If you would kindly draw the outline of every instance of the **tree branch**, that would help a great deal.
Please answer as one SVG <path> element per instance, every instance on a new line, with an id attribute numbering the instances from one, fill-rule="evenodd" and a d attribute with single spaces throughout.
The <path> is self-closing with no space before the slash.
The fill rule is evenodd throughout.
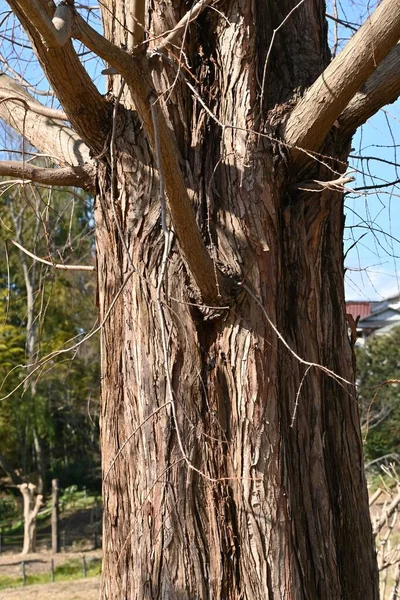
<path id="1" fill-rule="evenodd" d="M 69 5 L 61 4 L 56 10 L 52 20 L 44 5 L 38 0 L 29 0 L 29 2 L 19 1 L 9 1 L 10 6 L 14 8 L 19 4 L 24 13 L 24 17 L 28 21 L 39 31 L 44 42 L 48 49 L 57 48 L 61 47 L 66 44 L 71 35 L 72 11 Z"/>
<path id="2" fill-rule="evenodd" d="M 400 42 L 396 45 L 382 62 L 370 78 L 365 83 L 353 98 L 343 112 L 339 118 L 340 130 L 343 134 L 351 136 L 357 128 L 365 122 L 382 107 L 395 101 L 400 95 Z"/>
<path id="3" fill-rule="evenodd" d="M 90 160 L 89 149 L 74 131 L 65 125 L 50 119 L 42 114 L 42 105 L 33 98 L 22 86 L 3 72 L 0 76 L 0 95 L 4 98 L 0 103 L 0 117 L 41 152 L 48 154 L 61 166 L 74 165 L 82 165 Z M 36 107 L 34 112 L 32 106 Z M 4 100 L 5 96 L 9 99 Z"/>
<path id="4" fill-rule="evenodd" d="M 286 124 L 284 138 L 286 143 L 310 151 L 317 151 L 321 146 L 327 134 L 354 95 L 373 72 L 398 41 L 400 37 L 400 0 L 383 0 L 381 3 L 348 43 L 344 49 L 331 63 L 313 85 L 309 89 L 293 111 Z M 306 154 L 293 147 L 292 156 L 295 163 L 302 164 L 307 158 Z"/>
<path id="5" fill-rule="evenodd" d="M 128 30 L 129 28 L 129 40 L 128 47 L 131 51 L 135 46 L 139 46 L 144 40 L 145 4 L 145 0 L 130 0 Z"/>
<path id="6" fill-rule="evenodd" d="M 201 294 L 203 302 L 210 304 L 217 304 L 224 289 L 224 283 L 221 273 L 215 278 L 209 276 L 215 271 L 213 262 L 209 254 L 199 231 L 179 166 L 177 149 L 174 144 L 172 135 L 160 110 L 159 129 L 161 148 L 161 157 L 172 222 L 185 260 Z M 10 5 L 15 7 L 20 20 L 32 39 L 40 60 L 72 124 L 93 147 L 94 139 L 89 135 L 89 131 L 93 131 L 93 115 L 95 102 L 90 102 L 85 89 L 81 108 L 77 102 L 77 85 L 72 86 L 74 92 L 73 99 L 69 96 L 71 89 L 64 67 L 66 60 L 65 53 L 69 47 L 76 58 L 71 44 L 67 43 L 63 49 L 53 49 L 48 53 L 40 39 L 40 34 L 44 35 L 46 42 L 52 44 L 56 41 L 49 18 L 49 13 L 44 0 L 37 0 L 33 3 L 23 0 L 9 0 Z M 147 57 L 139 56 L 135 59 L 128 53 L 115 46 L 86 23 L 76 12 L 72 35 L 118 70 L 125 80 L 130 90 L 138 112 L 143 122 L 146 133 L 153 148 L 155 141 L 149 101 L 153 88 Z M 80 115 L 80 110 L 85 112 L 84 124 L 76 128 L 76 114 Z M 62 82 L 54 80 L 62 65 L 63 71 Z M 96 119 L 96 127 L 102 132 L 100 125 Z M 90 112 L 88 132 L 87 113 Z M 76 77 L 72 75 L 70 80 L 74 81 Z M 64 91 L 68 97 L 63 98 Z"/>
<path id="7" fill-rule="evenodd" d="M 386 524 L 388 520 L 392 515 L 395 511 L 400 503 L 400 492 L 398 492 L 396 496 L 395 496 L 390 504 L 387 508 L 382 514 L 380 518 L 373 528 L 373 535 L 376 536 L 379 532 Z"/>
<path id="8" fill-rule="evenodd" d="M 37 256 L 28 250 L 23 246 L 14 240 L 11 240 L 12 244 L 16 246 L 19 250 L 35 260 L 36 261 L 45 264 L 54 268 L 58 270 L 68 271 L 88 271 L 92 272 L 95 271 L 95 267 L 91 265 L 68 265 L 57 263 L 52 262 Z"/>
<path id="9" fill-rule="evenodd" d="M 48 118 L 64 121 L 68 121 L 68 117 L 63 111 L 49 107 L 43 105 L 38 102 L 33 102 L 17 94 L 13 97 L 7 94 L 4 90 L 0 90 L 0 98 L 5 100 L 8 99 L 16 99 L 20 98 L 27 107 L 32 111 L 43 116 L 50 117 Z M 0 76 L 4 74 L 0 73 Z"/>
<path id="10" fill-rule="evenodd" d="M 200 13 L 210 4 L 212 0 L 199 0 L 182 18 L 170 32 L 162 41 L 157 47 L 155 51 L 160 51 L 165 49 L 168 45 L 172 44 L 177 41 L 188 25 L 191 21 L 195 20 Z"/>
<path id="11" fill-rule="evenodd" d="M 59 169 L 53 168 L 45 168 L 20 161 L 0 161 L 0 176 L 10 176 L 19 178 L 41 184 L 61 186 L 72 186 L 81 188 L 94 193 L 94 164 L 91 162 L 82 165 L 67 167 Z"/>
<path id="12" fill-rule="evenodd" d="M 30 38 L 34 49 L 44 71 L 62 106 L 66 113 L 73 128 L 95 154 L 100 154 L 104 146 L 111 121 L 108 103 L 99 92 L 81 63 L 75 51 L 71 42 L 65 39 L 70 36 L 73 13 L 73 7 L 69 4 L 62 4 L 53 16 L 53 3 L 46 0 L 7 0 L 13 11 Z"/>
<path id="13" fill-rule="evenodd" d="M 175 232 L 185 261 L 200 291 L 203 302 L 207 304 L 219 304 L 222 297 L 227 294 L 225 281 L 221 273 L 214 277 L 209 275 L 217 270 L 207 250 L 196 222 L 185 184 L 183 180 L 178 160 L 179 153 L 174 141 L 173 133 L 168 127 L 163 114 L 160 109 L 158 121 L 162 166 L 168 200 L 168 206 Z M 149 100 L 154 93 L 147 57 L 139 55 L 135 57 L 114 45 L 88 25 L 85 20 L 76 14 L 73 35 L 112 66 L 122 75 L 129 89 L 151 145 L 155 149 L 155 138 Z"/>

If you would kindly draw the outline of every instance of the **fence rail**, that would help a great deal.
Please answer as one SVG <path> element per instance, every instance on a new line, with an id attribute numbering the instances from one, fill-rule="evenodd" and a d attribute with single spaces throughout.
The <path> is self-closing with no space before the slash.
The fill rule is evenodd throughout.
<path id="1" fill-rule="evenodd" d="M 16 580 L 20 579 L 22 587 L 29 584 L 28 577 L 37 575 L 37 572 L 29 574 L 29 569 L 32 561 L 26 560 L 21 560 L 19 564 L 20 577 L 15 577 Z M 82 574 L 82 578 L 87 578 L 90 563 L 94 563 L 100 560 L 98 557 L 89 558 L 85 553 L 80 558 Z M 50 558 L 48 562 L 49 583 L 57 580 L 57 567 L 55 567 L 54 558 Z M 0 569 L 5 568 L 9 568 L 10 565 L 5 564 L 0 566 Z M 60 575 L 59 579 L 62 580 L 66 578 Z M 66 563 L 62 563 L 57 566 L 61 567 Z M 41 574 L 47 572 L 42 570 Z M 41 560 L 42 564 L 45 561 Z"/>
<path id="2" fill-rule="evenodd" d="M 91 535 L 77 536 L 65 529 L 60 531 L 60 547 L 62 552 L 66 552 L 68 548 L 70 548 L 76 544 L 90 543 L 91 541 L 93 551 L 94 550 L 101 548 L 102 537 L 98 530 L 94 529 Z M 22 549 L 24 534 L 8 534 L 0 531 L 0 556 L 5 552 L 12 550 L 20 551 Z M 38 533 L 36 536 L 37 543 L 39 548 L 44 546 L 48 549 L 51 549 L 52 543 L 52 538 L 51 531 L 47 533 Z"/>

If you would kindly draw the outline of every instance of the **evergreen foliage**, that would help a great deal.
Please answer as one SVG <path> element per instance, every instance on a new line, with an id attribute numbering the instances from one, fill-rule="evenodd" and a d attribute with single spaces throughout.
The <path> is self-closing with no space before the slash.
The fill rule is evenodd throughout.
<path id="1" fill-rule="evenodd" d="M 62 486 L 74 484 L 92 486 L 99 477 L 98 427 L 98 397 L 99 375 L 98 340 L 95 335 L 71 352 L 55 355 L 36 370 L 36 366 L 46 356 L 72 346 L 81 340 L 96 324 L 95 281 L 92 274 L 76 271 L 59 271 L 33 260 L 11 244 L 9 240 L 17 240 L 28 250 L 38 256 L 58 263 L 89 264 L 93 262 L 92 215 L 90 198 L 75 190 L 38 189 L 32 185 L 3 195 L 0 210 L 2 225 L 0 232 L 0 361 L 0 451 L 24 477 L 38 470 L 33 437 L 34 428 L 44 450 L 48 474 L 59 479 Z M 27 292 L 24 276 L 23 261 L 33 287 L 35 340 L 34 356 L 30 368 L 27 352 Z M 34 386 L 23 383 L 30 369 L 33 369 Z"/>
<path id="2" fill-rule="evenodd" d="M 398 454 L 400 459 L 400 383 L 392 380 L 400 380 L 400 327 L 396 327 L 390 334 L 379 336 L 373 336 L 367 340 L 366 345 L 362 348 L 357 348 L 357 362 L 359 397 L 361 411 L 362 427 L 364 436 L 366 457 L 367 462 L 389 455 Z"/>

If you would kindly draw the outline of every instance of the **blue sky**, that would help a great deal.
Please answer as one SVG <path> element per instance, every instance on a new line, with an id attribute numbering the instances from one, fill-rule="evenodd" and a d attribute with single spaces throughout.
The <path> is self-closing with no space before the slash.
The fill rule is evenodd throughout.
<path id="1" fill-rule="evenodd" d="M 389 187 L 381 188 L 378 194 L 368 190 L 355 194 L 348 194 L 346 201 L 346 213 L 345 248 L 348 252 L 345 263 L 347 268 L 346 277 L 346 295 L 348 299 L 380 299 L 400 292 L 400 183 Z M 353 166 L 363 172 L 356 174 L 356 180 L 351 188 L 374 185 L 380 185 L 400 179 L 400 104 L 398 100 L 373 117 L 357 134 L 353 140 L 353 156 L 361 155 L 375 157 L 382 160 L 351 160 Z M 381 161 L 399 163 L 399 168 Z"/>
<path id="2" fill-rule="evenodd" d="M 374 300 L 400 293 L 400 182 L 390 187 L 383 187 L 376 193 L 372 190 L 359 191 L 346 197 L 346 227 L 344 241 L 346 256 L 346 299 Z M 380 160 L 369 160 L 351 159 L 350 166 L 356 168 L 356 181 L 348 186 L 352 188 L 377 185 L 400 180 L 400 102 L 399 101 L 381 110 L 358 131 L 352 142 L 352 156 L 374 157 Z M 377 0 L 373 2 L 364 0 L 344 0 L 336 3 L 339 17 L 356 24 L 362 22 L 375 7 Z M 338 33 L 343 45 L 351 32 L 344 28 L 339 28 Z M 334 13 L 334 0 L 327 0 L 327 12 Z M 328 20 L 332 42 L 333 34 L 332 20 Z M 396 162 L 399 166 L 389 165 L 383 161 Z"/>

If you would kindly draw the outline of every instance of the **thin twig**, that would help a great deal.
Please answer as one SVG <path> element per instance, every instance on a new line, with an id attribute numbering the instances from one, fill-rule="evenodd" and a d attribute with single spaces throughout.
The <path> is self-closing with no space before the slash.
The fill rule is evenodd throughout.
<path id="1" fill-rule="evenodd" d="M 121 454 L 126 446 L 129 442 L 142 427 L 153 417 L 164 408 L 171 403 L 167 401 L 156 409 L 147 417 L 131 432 L 127 438 L 126 438 L 111 462 L 104 476 L 103 481 L 106 481 L 107 477 L 114 466 L 118 458 Z"/>
<path id="2" fill-rule="evenodd" d="M 100 331 L 109 318 L 112 311 L 118 299 L 129 280 L 136 271 L 132 269 L 127 275 L 109 306 L 100 324 L 78 342 L 69 347 L 57 350 L 50 353 L 37 362 L 26 365 L 18 365 L 11 370 L 4 379 L 0 387 L 0 390 L 9 375 L 16 369 L 21 367 L 29 369 L 33 366 L 34 367 L 23 380 L 6 395 L 0 398 L 0 402 L 5 400 L 12 396 L 18 389 L 25 385 L 29 378 L 47 363 L 58 356 L 75 350 Z"/>
<path id="3" fill-rule="evenodd" d="M 249 286 L 242 281 L 238 284 L 244 288 L 253 299 L 260 307 L 267 321 L 274 331 L 281 342 L 298 361 L 300 363 L 311 367 L 315 367 L 325 373 L 330 377 L 339 382 L 340 381 L 353 387 L 354 384 L 321 364 L 308 361 L 300 357 L 289 345 L 274 323 L 273 323 L 261 301 L 251 289 Z"/>
<path id="4" fill-rule="evenodd" d="M 260 103 L 260 115 L 264 114 L 263 113 L 263 104 L 265 83 L 266 77 L 267 67 L 272 49 L 275 39 L 276 34 L 281 28 L 287 22 L 290 17 L 306 0 L 300 0 L 297 5 L 293 7 L 280 24 L 277 28 L 273 30 L 271 39 L 266 56 L 263 69 L 263 74 L 261 86 Z"/>
<path id="5" fill-rule="evenodd" d="M 308 366 L 304 373 L 300 383 L 296 394 L 294 410 L 293 411 L 292 418 L 290 426 L 292 429 L 294 426 L 294 424 L 297 413 L 299 401 L 299 398 L 302 387 L 306 377 L 312 366 Z"/>
<path id="6" fill-rule="evenodd" d="M 21 251 L 32 258 L 36 261 L 52 267 L 58 270 L 68 271 L 66 270 L 75 271 L 95 271 L 95 267 L 86 265 L 68 265 L 57 263 L 52 262 L 39 257 L 28 250 L 16 241 L 11 239 L 12 244 L 18 248 Z"/>

